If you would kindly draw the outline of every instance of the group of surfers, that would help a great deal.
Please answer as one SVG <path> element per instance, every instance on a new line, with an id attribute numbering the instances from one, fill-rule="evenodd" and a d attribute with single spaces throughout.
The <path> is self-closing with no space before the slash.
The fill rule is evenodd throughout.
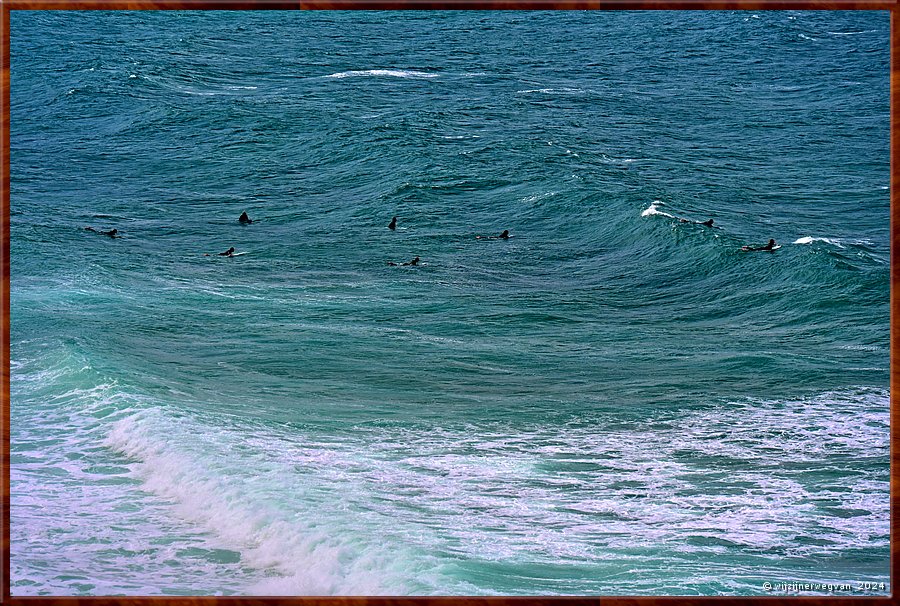
<path id="1" fill-rule="evenodd" d="M 768 243 L 762 246 L 754 246 L 746 245 L 741 248 L 742 251 L 774 251 L 777 247 L 775 239 L 770 239 Z M 85 227 L 86 230 L 113 238 L 122 238 L 118 234 L 118 230 L 114 229 L 103 231 L 97 230 L 92 227 Z M 679 218 L 680 222 L 685 223 L 691 223 L 718 229 L 714 224 L 714 220 L 710 219 L 703 221 L 695 221 L 683 218 Z M 500 239 L 507 240 L 511 237 L 509 230 L 505 230 L 497 236 L 485 236 L 477 235 L 475 239 Z M 392 261 L 386 262 L 390 266 L 418 266 L 421 258 L 417 256 L 410 261 L 398 264 Z M 253 221 L 244 210 L 237 221 L 242 224 L 252 224 Z M 232 257 L 235 253 L 235 247 L 230 247 L 229 249 L 215 256 Z M 389 229 L 396 230 L 398 217 L 394 216 L 388 226 Z M 207 254 L 204 256 L 211 256 Z"/>
<path id="2" fill-rule="evenodd" d="M 774 251 L 777 247 L 776 241 L 774 239 L 770 239 L 767 244 L 760 246 L 754 246 L 746 245 L 741 247 L 741 251 Z M 696 221 L 684 218 L 679 218 L 680 223 L 692 223 L 718 229 L 718 226 L 715 226 L 713 218 L 705 221 Z"/>
<path id="3" fill-rule="evenodd" d="M 417 266 L 420 262 L 420 257 L 417 256 L 410 261 L 403 263 L 397 263 L 389 260 L 386 265 L 393 266 Z M 509 231 L 510 230 L 504 230 L 500 235 L 494 236 L 485 236 L 477 235 L 475 239 L 502 239 L 507 240 L 511 237 Z M 396 230 L 398 217 L 394 216 L 388 226 L 389 230 Z"/>

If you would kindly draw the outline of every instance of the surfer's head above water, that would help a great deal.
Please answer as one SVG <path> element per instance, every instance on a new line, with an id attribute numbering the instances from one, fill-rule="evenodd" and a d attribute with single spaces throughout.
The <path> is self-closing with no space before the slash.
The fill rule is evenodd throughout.
<path id="1" fill-rule="evenodd" d="M 117 236 L 118 230 L 114 229 L 107 231 L 99 231 L 89 226 L 84 229 L 89 231 L 103 235 L 106 235 L 113 238 L 120 237 Z"/>
<path id="2" fill-rule="evenodd" d="M 388 226 L 389 229 L 394 230 L 396 227 L 397 218 L 395 215 Z"/>
<path id="3" fill-rule="evenodd" d="M 239 222 L 247 224 L 251 224 L 253 221 L 249 217 L 245 210 L 240 216 L 238 220 L 239 220 Z"/>
<path id="4" fill-rule="evenodd" d="M 475 238 L 478 239 L 509 239 L 511 236 L 508 230 L 504 230 L 500 235 L 494 236 L 488 236 L 476 235 Z"/>

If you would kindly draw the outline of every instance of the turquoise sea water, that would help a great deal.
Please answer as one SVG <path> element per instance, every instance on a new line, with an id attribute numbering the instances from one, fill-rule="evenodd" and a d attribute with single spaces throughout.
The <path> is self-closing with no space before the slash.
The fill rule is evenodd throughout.
<path id="1" fill-rule="evenodd" d="M 12 594 L 41 594 L 709 594 L 767 595 L 763 582 L 848 583 L 852 589 L 811 594 L 868 595 L 889 593 L 888 397 L 888 14 L 884 12 L 408 12 L 13 12 L 11 20 L 11 412 Z M 774 252 L 740 252 L 771 238 L 782 246 Z M 85 231 L 119 229 L 118 240 Z M 512 239 L 475 239 L 509 229 Z M 715 220 L 716 229 L 678 220 Z M 215 256 L 232 245 L 243 256 Z M 388 266 L 418 257 L 420 266 Z"/>

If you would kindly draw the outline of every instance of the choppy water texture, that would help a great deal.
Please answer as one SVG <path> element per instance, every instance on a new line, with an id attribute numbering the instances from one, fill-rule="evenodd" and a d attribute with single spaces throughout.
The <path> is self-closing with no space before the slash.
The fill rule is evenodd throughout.
<path id="1" fill-rule="evenodd" d="M 556 13 L 13 12 L 11 20 L 12 440 L 12 594 L 764 594 L 763 582 L 851 583 L 850 595 L 885 594 L 890 588 L 860 591 L 858 584 L 888 582 L 888 27 L 887 12 L 566 12 Z M 771 238 L 782 246 L 774 252 L 740 252 Z M 242 257 L 202 256 L 234 246 Z M 119 229 L 120 240 L 83 230 Z M 511 240 L 475 239 L 509 229 Z M 714 229 L 680 220 L 715 220 Z M 417 256 L 422 265 L 391 267 Z"/>

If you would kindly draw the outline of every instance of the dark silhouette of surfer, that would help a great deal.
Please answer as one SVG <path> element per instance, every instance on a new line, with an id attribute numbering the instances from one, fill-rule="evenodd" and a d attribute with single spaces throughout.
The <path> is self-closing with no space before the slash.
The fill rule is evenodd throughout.
<path id="1" fill-rule="evenodd" d="M 234 255 L 235 248 L 234 247 L 230 247 L 229 249 L 223 252 L 217 254 L 216 256 L 233 257 Z M 210 256 L 207 252 L 204 256 Z"/>
<path id="2" fill-rule="evenodd" d="M 394 262 L 390 261 L 386 262 L 390 266 L 416 266 L 420 263 L 420 258 L 421 257 L 417 256 L 409 262 L 398 264 Z"/>
<path id="3" fill-rule="evenodd" d="M 510 238 L 509 230 L 505 230 L 498 236 L 479 236 L 481 235 L 476 236 L 476 239 L 502 239 L 506 240 Z"/>
<path id="4" fill-rule="evenodd" d="M 747 246 L 743 246 L 740 250 L 747 251 L 773 251 L 776 246 L 776 242 L 774 239 L 770 239 L 766 245 L 759 247 Z"/>
<path id="5" fill-rule="evenodd" d="M 251 224 L 254 222 L 249 217 L 245 210 L 240 216 L 238 220 L 240 223 L 245 224 Z"/>
<path id="6" fill-rule="evenodd" d="M 85 230 L 104 235 L 108 236 L 112 238 L 120 238 L 122 237 L 117 235 L 118 233 L 117 229 L 113 229 L 108 231 L 99 231 L 91 227 L 86 227 Z"/>
<path id="7" fill-rule="evenodd" d="M 681 218 L 679 222 L 686 223 L 690 223 L 707 226 L 708 227 L 714 227 L 714 220 L 710 219 L 706 221 L 695 221 L 683 218 Z"/>
<path id="8" fill-rule="evenodd" d="M 388 226 L 389 229 L 394 230 L 396 229 L 397 219 L 395 215 Z"/>

